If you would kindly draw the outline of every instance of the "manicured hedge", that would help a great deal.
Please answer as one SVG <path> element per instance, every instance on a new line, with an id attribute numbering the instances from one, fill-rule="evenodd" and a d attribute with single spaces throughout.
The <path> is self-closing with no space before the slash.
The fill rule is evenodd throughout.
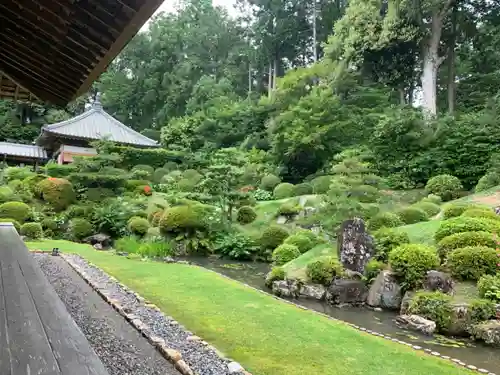
<path id="1" fill-rule="evenodd" d="M 273 250 L 284 242 L 284 240 L 290 235 L 287 231 L 281 227 L 277 226 L 270 226 L 264 230 L 260 239 L 260 243 L 261 247 L 265 250 Z"/>
<path id="2" fill-rule="evenodd" d="M 31 211 L 30 207 L 26 204 L 21 202 L 7 202 L 0 205 L 0 218 L 8 219 L 12 219 L 21 224 L 25 222 L 31 215 Z"/>
<path id="3" fill-rule="evenodd" d="M 275 187 L 273 191 L 273 195 L 275 199 L 280 199 L 289 198 L 294 196 L 294 185 L 289 183 L 280 183 Z"/>
<path id="4" fill-rule="evenodd" d="M 443 221 L 434 236 L 436 242 L 440 241 L 444 238 L 456 233 L 471 232 L 478 232 L 480 231 L 485 232 L 496 233 L 500 233 L 500 222 L 493 220 L 479 218 L 467 217 L 458 217 Z"/>
<path id="5" fill-rule="evenodd" d="M 431 178 L 427 183 L 425 188 L 427 192 L 437 195 L 441 197 L 443 201 L 447 201 L 458 198 L 460 196 L 460 192 L 464 189 L 460 181 L 457 177 L 451 175 L 443 174 Z"/>
<path id="6" fill-rule="evenodd" d="M 480 246 L 489 247 L 495 249 L 496 247 L 496 243 L 492 233 L 488 232 L 480 231 L 472 231 L 470 232 L 466 232 L 456 233 L 446 237 L 441 240 L 437 245 L 438 253 L 441 259 L 445 260 L 450 252 L 455 249 L 467 247 L 472 246 Z"/>
<path id="7" fill-rule="evenodd" d="M 406 224 L 412 224 L 429 220 L 429 218 L 426 212 L 419 208 L 415 207 L 405 207 L 407 208 L 400 209 L 397 213 L 398 217 Z"/>
<path id="8" fill-rule="evenodd" d="M 20 230 L 20 234 L 30 239 L 39 239 L 43 237 L 43 231 L 42 226 L 38 223 L 26 223 L 21 226 Z"/>
<path id="9" fill-rule="evenodd" d="M 498 267 L 497 265 L 498 257 L 495 249 L 482 246 L 472 246 L 453 250 L 448 256 L 447 264 L 453 277 L 462 280 L 479 280 L 484 275 L 495 275 Z"/>
<path id="10" fill-rule="evenodd" d="M 440 209 L 439 205 L 433 203 L 429 201 L 421 201 L 411 206 L 422 210 L 427 214 L 428 217 L 433 217 L 440 213 L 441 209 Z"/>
<path id="11" fill-rule="evenodd" d="M 248 206 L 244 206 L 240 207 L 237 213 L 237 221 L 241 224 L 248 224 L 252 222 L 256 219 L 257 215 L 255 211 L 252 207 Z"/>
<path id="12" fill-rule="evenodd" d="M 404 225 L 403 221 L 400 218 L 397 214 L 390 212 L 383 212 L 376 215 L 368 221 L 368 227 L 371 231 L 375 231 L 381 228 L 385 227 L 389 228 L 396 227 Z"/>
<path id="13" fill-rule="evenodd" d="M 122 156 L 121 168 L 129 169 L 138 164 L 142 164 L 151 166 L 154 168 L 159 168 L 164 166 L 166 162 L 170 161 L 173 162 L 180 163 L 184 160 L 185 156 L 184 152 L 168 150 L 163 148 L 137 148 L 126 146 L 120 146 L 114 145 L 110 147 L 109 153 L 117 153 Z"/>
<path id="14" fill-rule="evenodd" d="M 284 243 L 296 246 L 299 250 L 301 254 L 306 252 L 313 248 L 314 243 L 306 236 L 299 233 L 297 233 L 290 236 L 286 239 Z"/>
<path id="15" fill-rule="evenodd" d="M 273 263 L 277 266 L 281 266 L 296 258 L 300 256 L 300 251 L 296 246 L 288 244 L 282 244 L 275 249 L 272 254 L 272 259 Z"/>
<path id="16" fill-rule="evenodd" d="M 393 249 L 405 244 L 409 244 L 410 242 L 408 234 L 406 232 L 395 229 L 387 228 L 382 228 L 373 234 L 375 245 L 375 259 L 380 261 L 387 262 L 389 254 Z"/>

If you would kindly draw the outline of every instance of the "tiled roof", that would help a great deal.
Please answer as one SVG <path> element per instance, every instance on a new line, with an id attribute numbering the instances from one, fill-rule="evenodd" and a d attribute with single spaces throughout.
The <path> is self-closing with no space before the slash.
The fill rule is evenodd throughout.
<path id="1" fill-rule="evenodd" d="M 80 115 L 65 121 L 49 125 L 45 125 L 42 129 L 42 133 L 47 133 L 65 136 L 69 138 L 73 138 L 95 140 L 105 139 L 122 144 L 153 147 L 158 146 L 157 142 L 139 133 L 123 124 L 104 111 L 100 102 L 97 98 L 90 109 Z"/>
<path id="2" fill-rule="evenodd" d="M 45 149 L 39 146 L 35 145 L 30 145 L 13 143 L 5 142 L 0 142 L 0 155 L 7 155 L 23 157 L 37 159 L 48 159 Z"/>

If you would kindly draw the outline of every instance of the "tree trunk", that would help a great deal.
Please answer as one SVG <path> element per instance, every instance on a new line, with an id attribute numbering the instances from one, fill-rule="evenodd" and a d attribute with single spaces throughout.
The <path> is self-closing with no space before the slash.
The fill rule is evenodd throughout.
<path id="1" fill-rule="evenodd" d="M 443 61 L 443 58 L 439 56 L 438 50 L 442 32 L 443 24 L 443 19 L 446 13 L 444 10 L 441 12 L 435 11 L 432 16 L 432 20 L 430 30 L 430 35 L 424 43 L 422 55 L 423 65 L 421 80 L 423 100 L 422 104 L 425 118 L 429 119 L 435 117 L 437 114 L 437 75 L 439 67 Z"/>
<path id="2" fill-rule="evenodd" d="M 278 63 L 278 59 L 276 58 L 274 59 L 273 74 L 273 91 L 276 90 L 277 86 L 277 77 Z"/>
<path id="3" fill-rule="evenodd" d="M 399 95 L 400 104 L 401 106 L 405 106 L 406 102 L 406 99 L 405 90 L 403 86 L 398 89 Z"/>
<path id="4" fill-rule="evenodd" d="M 268 82 L 268 96 L 271 97 L 273 89 L 273 71 L 271 61 L 269 64 Z"/>
<path id="5" fill-rule="evenodd" d="M 453 8 L 451 23 L 451 36 L 449 41 L 448 50 L 448 112 L 453 115 L 455 111 L 456 95 L 456 85 L 455 81 L 456 77 L 456 71 L 455 50 L 456 42 L 457 20 L 457 8 L 455 5 Z"/>

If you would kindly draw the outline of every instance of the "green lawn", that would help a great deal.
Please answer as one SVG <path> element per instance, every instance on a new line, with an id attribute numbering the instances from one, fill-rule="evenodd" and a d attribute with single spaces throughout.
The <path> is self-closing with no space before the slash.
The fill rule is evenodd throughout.
<path id="1" fill-rule="evenodd" d="M 470 371 L 455 366 L 450 363 L 383 339 L 359 332 L 342 323 L 330 320 L 312 312 L 305 311 L 248 288 L 237 282 L 221 277 L 216 274 L 194 266 L 137 261 L 94 250 L 89 246 L 77 245 L 64 241 L 28 242 L 29 248 L 49 250 L 57 246 L 64 252 L 76 252 L 95 264 L 157 305 L 167 314 L 172 316 L 196 334 L 202 337 L 229 356 L 238 361 L 253 374 L 264 375 L 407 375 L 472 375 Z"/>
<path id="2" fill-rule="evenodd" d="M 411 243 L 421 243 L 430 245 L 434 245 L 434 235 L 437 230 L 441 224 L 441 220 L 429 220 L 431 221 L 424 222 L 403 226 L 396 228 L 399 230 L 404 231 L 408 234 Z"/>

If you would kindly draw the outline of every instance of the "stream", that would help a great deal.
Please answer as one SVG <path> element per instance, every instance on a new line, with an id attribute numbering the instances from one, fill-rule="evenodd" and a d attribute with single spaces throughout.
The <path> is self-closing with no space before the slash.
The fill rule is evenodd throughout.
<path id="1" fill-rule="evenodd" d="M 467 339 L 446 337 L 441 335 L 427 336 L 411 331 L 404 330 L 395 324 L 394 319 L 398 313 L 388 311 L 378 312 L 362 307 L 338 308 L 319 301 L 298 299 L 293 302 L 343 321 L 351 323 L 401 340 L 416 345 L 435 351 L 452 358 L 456 358 L 468 364 L 494 372 L 500 372 L 500 349 L 493 348 Z M 265 276 L 271 267 L 267 264 L 263 263 L 245 262 L 219 259 L 215 257 L 203 258 L 194 258 L 190 257 L 189 262 L 217 272 L 266 292 L 270 292 L 264 282 Z"/>

